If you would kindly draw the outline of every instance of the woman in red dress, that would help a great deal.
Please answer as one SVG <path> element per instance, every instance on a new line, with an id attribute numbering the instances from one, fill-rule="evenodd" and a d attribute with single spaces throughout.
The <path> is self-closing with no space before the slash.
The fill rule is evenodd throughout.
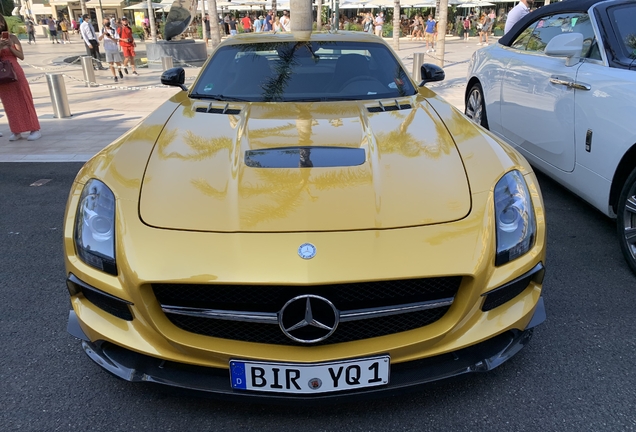
<path id="1" fill-rule="evenodd" d="M 12 134 L 9 139 L 11 141 L 21 140 L 23 132 L 30 132 L 27 140 L 32 141 L 37 140 L 41 137 L 40 126 L 35 109 L 32 96 L 28 82 L 22 69 L 18 63 L 17 59 L 24 60 L 24 56 L 21 45 L 17 37 L 10 33 L 7 39 L 0 38 L 0 60 L 11 62 L 13 68 L 18 78 L 16 82 L 0 84 L 0 98 L 6 114 Z M 0 15 L 0 32 L 8 32 L 8 27 L 6 21 L 2 15 Z"/>

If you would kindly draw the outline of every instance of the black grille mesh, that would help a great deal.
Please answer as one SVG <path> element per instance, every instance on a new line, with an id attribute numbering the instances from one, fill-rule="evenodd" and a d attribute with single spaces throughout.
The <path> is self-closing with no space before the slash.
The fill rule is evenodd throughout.
<path id="1" fill-rule="evenodd" d="M 160 305 L 209 309 L 278 313 L 290 299 L 303 294 L 313 294 L 330 300 L 339 311 L 393 306 L 444 299 L 455 297 L 462 281 L 462 276 L 448 277 L 382 281 L 312 286 L 219 285 L 167 284 L 152 284 L 154 293 Z M 224 320 L 167 314 L 170 321 L 179 328 L 197 334 L 233 340 L 284 345 L 299 345 L 284 335 L 278 325 Z M 332 344 L 382 336 L 410 330 L 425 326 L 438 320 L 447 312 L 448 306 L 429 310 L 341 323 L 335 333 L 320 344 Z"/>
<path id="2" fill-rule="evenodd" d="M 182 329 L 190 332 L 208 336 L 241 341 L 283 345 L 305 345 L 293 341 L 284 335 L 278 325 L 219 320 L 169 314 L 168 317 L 173 324 Z M 440 319 L 450 307 L 443 307 L 434 309 L 363 320 L 340 323 L 333 335 L 323 342 L 312 344 L 312 346 L 339 343 L 365 339 L 387 335 L 414 329 L 428 325 Z"/>
<path id="3" fill-rule="evenodd" d="M 252 285 L 211 285 L 175 284 L 153 284 L 153 292 L 161 305 L 257 312 L 277 312 L 292 298 L 299 295 L 310 294 L 321 296 L 331 301 L 339 311 L 390 306 L 455 297 L 462 280 L 461 276 L 448 277 L 382 281 L 312 286 L 274 286 Z"/>

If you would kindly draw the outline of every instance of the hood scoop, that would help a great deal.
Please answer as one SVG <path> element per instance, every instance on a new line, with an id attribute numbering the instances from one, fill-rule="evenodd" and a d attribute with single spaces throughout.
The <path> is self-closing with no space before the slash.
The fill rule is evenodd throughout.
<path id="1" fill-rule="evenodd" d="M 253 150 L 246 151 L 244 161 L 246 166 L 254 168 L 307 168 L 318 167 L 322 168 L 329 167 L 349 167 L 362 165 L 366 160 L 366 151 L 362 148 L 322 147 L 288 147 L 284 148 Z"/>
<path id="2" fill-rule="evenodd" d="M 212 103 L 208 104 L 210 105 L 204 106 L 197 106 L 195 109 L 196 112 L 216 114 L 234 115 L 238 115 L 242 110 L 234 108 L 229 108 L 229 104 L 217 104 L 216 106 Z"/>
<path id="3" fill-rule="evenodd" d="M 407 109 L 411 109 L 413 107 L 407 103 L 400 104 L 396 99 L 393 103 L 388 104 L 384 104 L 379 101 L 377 106 L 366 107 L 370 113 L 374 113 L 391 111 L 395 111 Z"/>

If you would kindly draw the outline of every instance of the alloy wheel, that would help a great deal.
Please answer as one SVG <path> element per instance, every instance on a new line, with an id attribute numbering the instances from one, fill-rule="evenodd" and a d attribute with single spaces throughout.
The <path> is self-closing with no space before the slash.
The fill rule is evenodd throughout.
<path id="1" fill-rule="evenodd" d="M 634 169 L 626 181 L 618 201 L 617 218 L 617 229 L 622 251 L 625 259 L 633 271 L 636 273 L 636 169 Z"/>
<path id="2" fill-rule="evenodd" d="M 482 126 L 486 127 L 484 116 L 484 108 L 483 95 L 481 87 L 479 84 L 475 84 L 472 88 L 467 99 L 465 112 L 466 116 L 470 118 L 473 122 Z"/>

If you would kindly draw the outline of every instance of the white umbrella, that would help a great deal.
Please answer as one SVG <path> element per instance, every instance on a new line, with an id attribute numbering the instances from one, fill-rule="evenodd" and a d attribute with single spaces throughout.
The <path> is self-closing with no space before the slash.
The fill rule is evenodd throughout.
<path id="1" fill-rule="evenodd" d="M 379 6 L 373 4 L 370 2 L 341 2 L 339 6 L 339 9 L 371 9 L 376 8 Z"/>
<path id="2" fill-rule="evenodd" d="M 133 5 L 125 7 L 122 9 L 131 10 L 147 10 L 148 8 L 147 2 L 142 2 L 144 3 L 140 3 Z M 164 4 L 156 3 L 152 3 L 152 6 L 154 10 L 163 9 L 166 5 Z"/>
<path id="3" fill-rule="evenodd" d="M 480 3 L 474 2 L 475 3 L 471 2 L 472 3 L 463 3 L 458 5 L 458 8 L 472 8 L 479 7 L 494 6 L 494 4 L 489 2 L 478 2 Z"/>

